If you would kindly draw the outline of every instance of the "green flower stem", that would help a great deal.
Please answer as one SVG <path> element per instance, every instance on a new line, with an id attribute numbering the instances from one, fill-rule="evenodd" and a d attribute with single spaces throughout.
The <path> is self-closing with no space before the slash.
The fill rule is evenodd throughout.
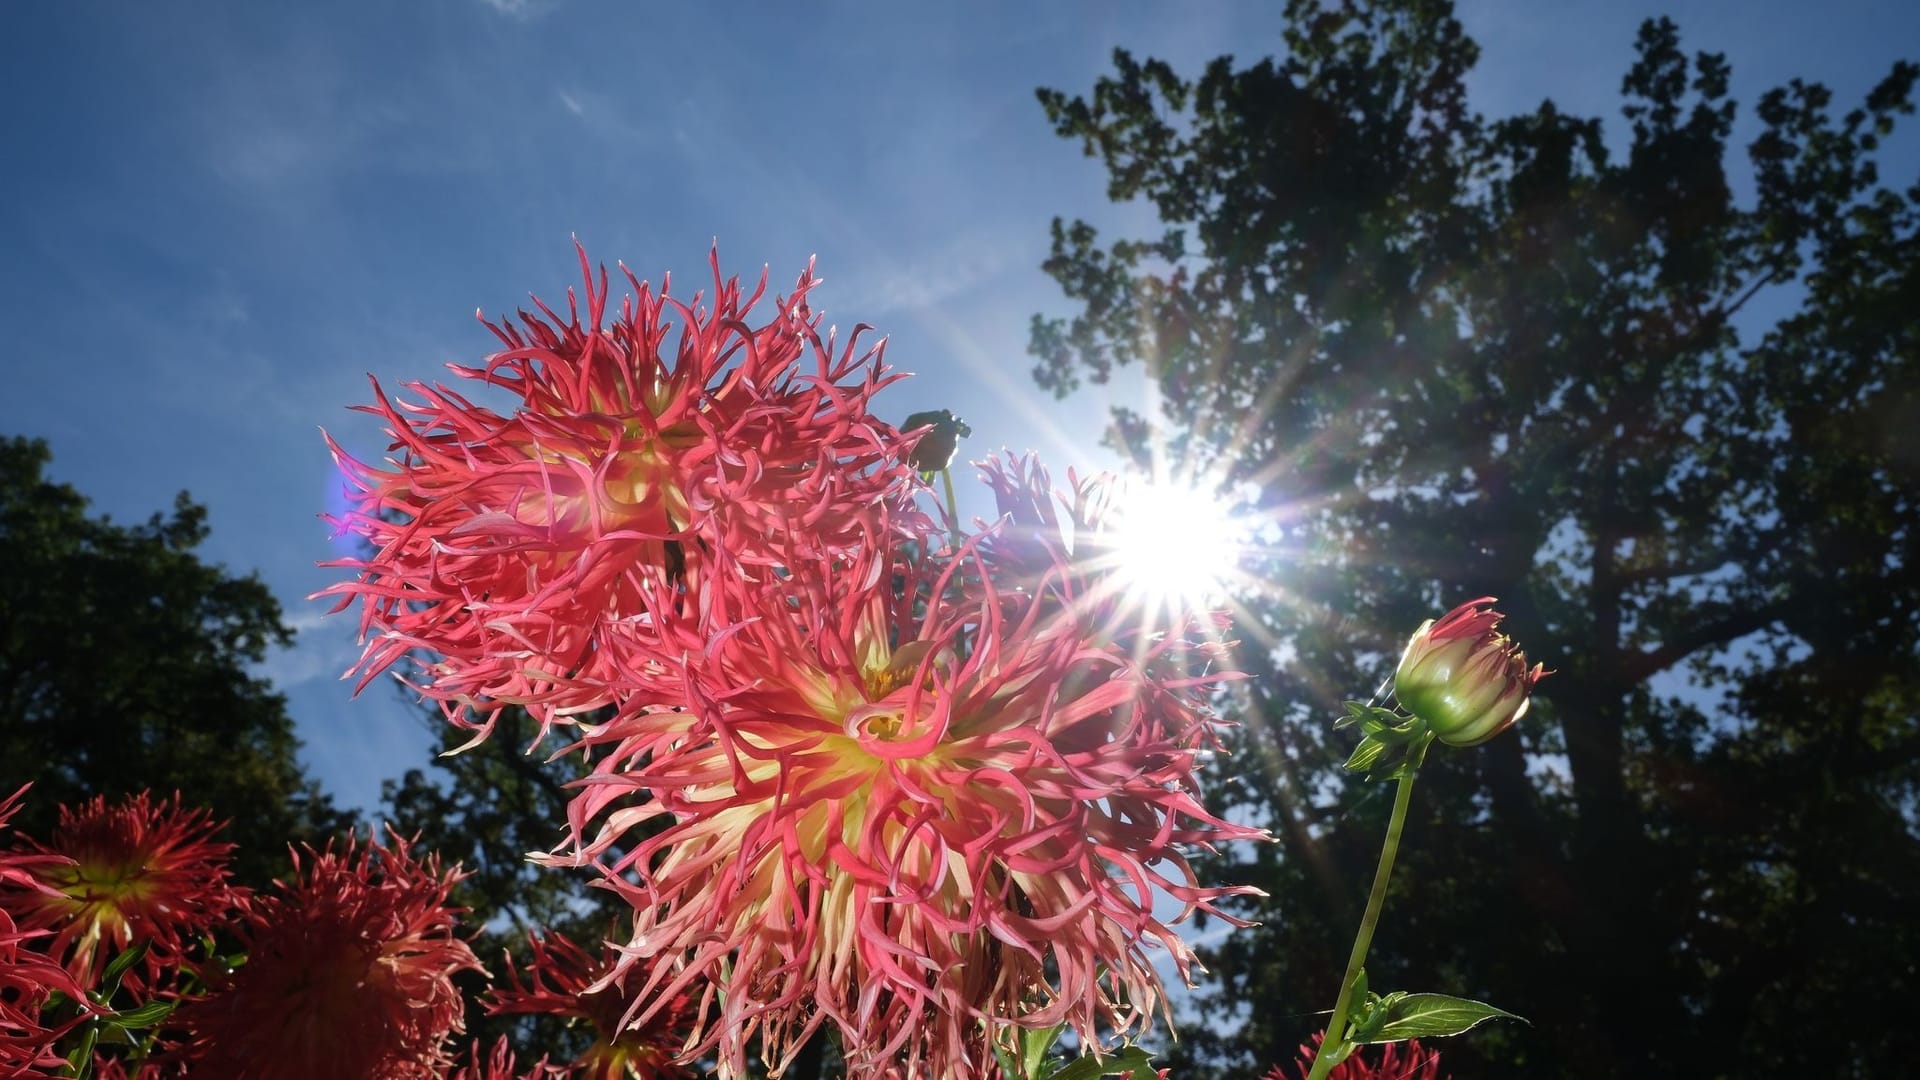
<path id="1" fill-rule="evenodd" d="M 1323 1080 L 1334 1065 L 1334 1053 L 1341 1045 L 1345 1030 L 1350 999 L 1377 927 L 1405 823 L 1415 776 L 1412 768 L 1397 780 L 1396 794 L 1385 839 L 1366 908 L 1352 949 L 1335 1006 L 1307 1080 Z"/>
<path id="2" fill-rule="evenodd" d="M 953 548 L 957 551 L 961 543 L 961 536 L 955 489 L 950 468 L 942 468 L 941 473 L 943 481 Z"/>

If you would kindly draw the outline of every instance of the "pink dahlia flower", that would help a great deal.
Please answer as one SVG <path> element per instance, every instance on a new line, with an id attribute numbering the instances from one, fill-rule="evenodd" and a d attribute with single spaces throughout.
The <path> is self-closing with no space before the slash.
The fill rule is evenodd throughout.
<path id="1" fill-rule="evenodd" d="M 748 295 L 713 262 L 714 295 L 684 304 L 626 274 L 633 291 L 609 322 L 607 273 L 594 277 L 582 250 L 586 310 L 571 290 L 565 318 L 536 301 L 540 315 L 520 314 L 519 326 L 488 324 L 504 345 L 480 367 L 453 367 L 454 374 L 512 398 L 511 413 L 496 412 L 443 385 L 409 384 L 417 401 L 391 401 L 378 387 L 367 411 L 386 420 L 395 455 L 381 468 L 356 461 L 330 441 L 356 506 L 334 524 L 369 541 L 371 556 L 331 563 L 358 571 L 358 579 L 325 590 L 345 607 L 359 599 L 366 650 L 357 668 L 362 686 L 415 649 L 430 653 L 417 684 L 459 723 L 463 709 L 487 718 L 504 704 L 526 705 L 546 723 L 654 690 L 688 646 L 683 625 L 700 619 L 706 579 L 770 572 L 757 552 L 769 536 L 831 554 L 873 536 L 884 504 L 901 500 L 912 473 L 900 458 L 898 433 L 868 412 L 869 398 L 887 382 L 880 344 L 860 352 L 861 326 L 841 347 L 808 306 L 812 267 L 757 327 L 748 322 L 766 281 Z"/>
<path id="2" fill-rule="evenodd" d="M 1185 857 L 1188 848 L 1264 835 L 1211 816 L 1194 797 L 1194 766 L 1217 739 L 1205 696 L 1218 675 L 1192 673 L 1193 655 L 1219 659 L 1219 647 L 1166 636 L 1123 646 L 1102 640 L 1052 604 L 1054 577 L 1023 596 L 1001 597 L 973 565 L 978 600 L 959 602 L 957 563 L 917 565 L 871 551 L 819 568 L 794 560 L 790 578 L 763 586 L 740 606 L 758 613 L 717 636 L 687 675 L 688 708 L 632 710 L 585 737 L 600 762 L 569 812 L 577 837 L 605 818 L 576 861 L 618 850 L 607 882 L 635 904 L 634 936 L 621 961 L 647 969 L 631 1018 L 645 1023 L 682 991 L 707 995 L 694 1054 L 716 1047 L 727 1075 L 743 1072 L 748 1038 L 758 1035 L 765 1060 L 783 1066 L 821 1023 L 837 1026 L 852 1074 L 973 1075 L 1008 1029 L 1070 1024 L 1088 1044 L 1144 1031 L 1166 1006 L 1150 950 L 1165 948 L 1184 979 L 1194 957 L 1169 923 L 1213 906 L 1229 890 L 1198 887 Z M 1171 920 L 1155 913 L 1156 897 L 1180 905 Z"/>
<path id="3" fill-rule="evenodd" d="M 1460 748 L 1487 742 L 1517 722 L 1527 711 L 1533 686 L 1548 673 L 1540 663 L 1529 669 L 1523 651 L 1496 630 L 1505 616 L 1491 608 L 1496 598 L 1484 597 L 1460 605 L 1439 620 L 1427 620 L 1412 637 L 1403 654 L 1395 676 L 1395 696 L 1403 707 L 1426 722 L 1441 742 Z"/>
<path id="4" fill-rule="evenodd" d="M 76 810 L 63 806 L 50 843 L 29 843 L 44 859 L 30 869 L 31 882 L 16 882 L 0 894 L 0 903 L 13 912 L 24 929 L 50 933 L 44 951 L 63 960 L 79 982 L 92 986 L 110 955 L 142 942 L 149 950 L 143 963 L 127 973 L 123 984 L 138 995 L 182 960 L 193 937 L 225 920 L 240 895 L 228 884 L 227 857 L 233 846 L 210 839 L 220 827 L 205 810 L 182 807 L 179 795 L 156 803 L 145 792 L 111 804 L 99 796 Z"/>
<path id="5" fill-rule="evenodd" d="M 448 905 L 448 893 L 461 875 L 442 871 L 436 857 L 416 860 L 397 836 L 391 845 L 312 852 L 272 894 L 257 897 L 237 931 L 248 960 L 208 997 L 187 1002 L 174 1017 L 191 1035 L 185 1051 L 195 1073 L 240 1079 L 345 1080 L 442 1076 L 450 1066 L 447 1038 L 464 1030 L 462 998 L 451 981 L 455 972 L 481 969 L 468 945 L 454 936 L 458 910 Z"/>
<path id="6" fill-rule="evenodd" d="M 617 955 L 608 950 L 595 957 L 561 934 L 552 931 L 543 936 L 530 936 L 531 957 L 525 979 L 507 957 L 508 987 L 491 990 L 486 1010 L 493 1015 L 545 1014 L 585 1020 L 592 1026 L 595 1041 L 569 1066 L 569 1074 L 583 1080 L 674 1080 L 693 1077 L 696 1073 L 675 1063 L 690 1035 L 692 996 L 684 994 L 652 1013 L 650 1023 L 626 1027 L 624 1020 L 638 1003 L 631 990 L 644 982 L 640 969 L 616 964 Z"/>

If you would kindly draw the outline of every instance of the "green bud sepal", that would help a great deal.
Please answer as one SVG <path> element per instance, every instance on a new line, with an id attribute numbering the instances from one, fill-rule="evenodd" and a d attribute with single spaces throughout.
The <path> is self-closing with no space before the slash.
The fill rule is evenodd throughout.
<path id="1" fill-rule="evenodd" d="M 1412 775 L 1421 765 L 1434 738 L 1427 725 L 1417 717 L 1405 715 L 1391 709 L 1348 700 L 1344 705 L 1348 713 L 1335 723 L 1335 730 L 1358 725 L 1363 736 L 1344 765 L 1346 771 L 1364 773 L 1369 781 L 1396 780 Z"/>

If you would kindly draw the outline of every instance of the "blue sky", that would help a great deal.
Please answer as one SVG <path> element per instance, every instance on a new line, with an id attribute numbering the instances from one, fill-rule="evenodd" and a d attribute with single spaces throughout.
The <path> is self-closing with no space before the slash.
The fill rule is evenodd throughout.
<path id="1" fill-rule="evenodd" d="M 312 769 L 349 804 L 374 805 L 380 780 L 426 761 L 427 734 L 397 693 L 375 688 L 355 702 L 336 678 L 356 654 L 347 617 L 327 621 L 304 596 L 334 581 L 322 511 L 335 484 L 318 428 L 377 458 L 377 430 L 344 410 L 366 398 L 368 372 L 387 384 L 439 376 L 443 362 L 477 360 L 493 344 L 472 313 L 511 311 L 530 292 L 557 299 L 576 274 L 569 237 L 655 281 L 666 268 L 693 287 L 717 236 L 724 269 L 787 288 L 812 253 L 827 284 L 813 295 L 833 323 L 871 322 L 890 335 L 889 361 L 920 376 L 881 398 L 890 415 L 949 406 L 974 423 L 972 450 L 1038 448 L 1055 468 L 1100 466 L 1101 400 L 1056 403 L 1032 387 L 1024 348 L 1029 315 L 1068 310 L 1039 267 L 1053 214 L 1140 228 L 1143 211 L 1106 205 L 1100 168 L 1050 132 L 1032 94 L 1037 85 L 1085 92 L 1118 44 L 1191 73 L 1223 51 L 1250 61 L 1278 46 L 1280 3 L 648 5 L 572 0 L 420 0 L 408 3 L 265 4 L 234 2 L 12 5 L 0 59 L 8 165 L 0 171 L 0 314 L 11 334 L 0 391 L 0 433 L 42 436 L 53 444 L 54 471 L 120 520 L 142 520 L 184 487 L 211 508 L 210 558 L 264 576 L 302 634 L 267 670 L 290 699 Z M 1920 53 L 1920 15 L 1904 4 L 1681 3 L 1663 6 L 1503 2 L 1465 3 L 1461 16 L 1483 47 L 1474 107 L 1495 116 L 1550 98 L 1571 111 L 1617 117 L 1617 90 L 1638 21 L 1657 11 L 1675 16 L 1687 46 L 1727 52 L 1741 103 L 1793 75 L 1829 83 L 1848 106 L 1903 53 Z M 1900 182 L 1915 175 L 1908 139 Z"/>

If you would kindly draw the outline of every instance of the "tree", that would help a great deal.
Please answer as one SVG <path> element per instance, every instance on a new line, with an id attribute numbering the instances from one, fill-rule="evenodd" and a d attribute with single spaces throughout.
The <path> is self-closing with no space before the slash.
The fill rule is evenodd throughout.
<path id="1" fill-rule="evenodd" d="M 1223 56 L 1194 81 L 1122 51 L 1088 97 L 1038 92 L 1054 129 L 1105 164 L 1112 199 L 1149 201 L 1166 227 L 1158 237 L 1103 242 L 1091 224 L 1055 220 L 1048 270 L 1080 311 L 1032 323 L 1037 381 L 1060 395 L 1137 362 L 1161 394 L 1162 416 L 1116 413 L 1113 439 L 1136 457 L 1169 459 L 1223 486 L 1252 486 L 1273 544 L 1247 556 L 1242 756 L 1247 763 L 1213 798 L 1274 822 L 1277 845 L 1237 856 L 1217 873 L 1273 894 L 1248 910 L 1266 925 L 1213 949 L 1203 1014 L 1252 1007 L 1239 1031 L 1191 1030 L 1187 1064 L 1234 1076 L 1286 1057 L 1332 998 L 1386 813 L 1377 792 L 1336 776 L 1345 742 L 1328 734 L 1340 698 L 1377 685 L 1417 621 L 1478 594 L 1500 595 L 1513 635 L 1555 670 L 1519 737 L 1429 764 L 1370 983 L 1467 994 L 1510 1007 L 1533 1020 L 1450 1042 L 1447 1060 L 1462 1076 L 1893 1074 L 1910 1065 L 1914 1044 L 1898 1008 L 1920 978 L 1920 827 L 1920 571 L 1915 559 L 1920 187 L 1882 188 L 1873 158 L 1910 101 L 1917 67 L 1899 63 L 1860 106 L 1836 118 L 1826 89 L 1796 81 L 1761 98 L 1752 197 L 1736 199 L 1725 165 L 1734 110 L 1723 56 L 1684 53 L 1671 21 L 1648 21 L 1623 84 L 1624 154 L 1611 153 L 1602 123 L 1553 106 L 1491 122 L 1469 111 L 1463 80 L 1478 52 L 1441 0 L 1293 2 L 1282 57 L 1239 68 Z"/>
<path id="2" fill-rule="evenodd" d="M 207 538 L 206 511 L 181 492 L 170 515 L 155 514 L 145 525 L 125 526 L 87 516 L 88 501 L 69 485 L 51 483 L 42 475 L 51 455 L 44 441 L 0 438 L 0 789 L 35 784 L 13 825 L 19 832 L 46 839 L 60 804 L 151 789 L 162 794 L 178 790 L 229 823 L 221 838 L 238 844 L 234 868 L 239 880 L 261 887 L 285 864 L 289 841 L 320 841 L 352 823 L 297 763 L 298 744 L 284 699 L 249 671 L 270 646 L 291 643 L 277 601 L 263 583 L 202 562 L 193 550 Z"/>

